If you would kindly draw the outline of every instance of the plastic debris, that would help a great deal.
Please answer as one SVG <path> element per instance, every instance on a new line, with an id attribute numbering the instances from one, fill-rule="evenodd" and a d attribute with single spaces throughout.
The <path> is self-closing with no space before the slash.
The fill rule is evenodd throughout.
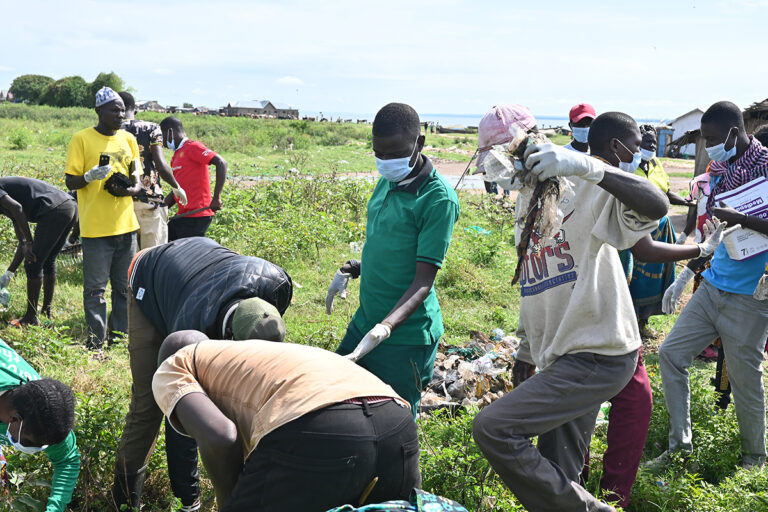
<path id="1" fill-rule="evenodd" d="M 7 288 L 4 288 L 0 289 L 0 305 L 6 308 L 8 307 L 11 301 L 11 293 Z"/>
<path id="2" fill-rule="evenodd" d="M 504 336 L 502 329 L 497 329 L 502 335 L 496 342 L 486 334 L 476 331 L 471 331 L 472 339 L 462 346 L 449 346 L 441 344 L 436 359 L 433 377 L 421 399 L 423 410 L 472 406 L 484 407 L 500 398 L 513 387 L 511 373 L 520 341 L 516 336 Z"/>
<path id="3" fill-rule="evenodd" d="M 480 235 L 488 235 L 492 234 L 492 231 L 481 227 L 476 225 L 465 228 L 466 233 L 467 232 L 473 232 Z"/>

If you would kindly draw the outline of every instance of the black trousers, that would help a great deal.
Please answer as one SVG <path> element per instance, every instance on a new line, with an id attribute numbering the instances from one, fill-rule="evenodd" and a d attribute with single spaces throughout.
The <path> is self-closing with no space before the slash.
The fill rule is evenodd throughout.
<path id="1" fill-rule="evenodd" d="M 204 237 L 212 221 L 213 216 L 205 217 L 192 217 L 172 218 L 168 224 L 168 241 L 171 241 L 189 237 Z"/>
<path id="2" fill-rule="evenodd" d="M 346 504 L 358 505 L 362 496 L 375 477 L 379 478 L 364 503 L 372 503 L 400 499 L 407 500 L 412 489 L 421 485 L 419 466 L 419 445 L 416 426 L 409 409 L 390 400 L 382 403 L 360 405 L 352 404 L 336 404 L 302 416 L 265 436 L 246 461 L 241 474 L 228 502 L 220 510 L 224 512 L 316 512 L 322 512 Z"/>
<path id="3" fill-rule="evenodd" d="M 198 465 L 198 449 L 196 441 L 189 437 L 182 436 L 173 429 L 166 418 L 165 422 L 166 444 L 166 452 L 169 476 L 172 491 L 174 495 L 179 498 L 184 506 L 192 505 L 200 496 Z"/>
<path id="4" fill-rule="evenodd" d="M 25 262 L 25 271 L 28 278 L 40 278 L 44 275 L 56 275 L 56 259 L 77 219 L 77 207 L 75 201 L 70 199 L 59 205 L 41 217 L 37 223 L 33 240 L 32 250 L 37 259 L 34 263 Z"/>

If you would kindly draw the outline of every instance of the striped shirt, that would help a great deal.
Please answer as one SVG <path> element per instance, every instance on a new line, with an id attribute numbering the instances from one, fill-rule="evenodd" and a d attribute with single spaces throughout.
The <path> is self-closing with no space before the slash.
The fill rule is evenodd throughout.
<path id="1" fill-rule="evenodd" d="M 712 189 L 707 202 L 707 213 L 711 216 L 712 208 L 716 206 L 715 197 L 721 193 L 732 190 L 760 177 L 768 177 L 768 149 L 750 134 L 750 144 L 745 153 L 734 162 L 712 162 L 709 169 L 710 174 L 714 179 Z"/>

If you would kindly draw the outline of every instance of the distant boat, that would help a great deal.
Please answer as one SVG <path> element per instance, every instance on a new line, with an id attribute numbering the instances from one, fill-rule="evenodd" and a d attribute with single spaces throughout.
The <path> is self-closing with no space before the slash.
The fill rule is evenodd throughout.
<path id="1" fill-rule="evenodd" d="M 465 127 L 456 125 L 452 126 L 444 127 L 438 124 L 436 128 L 438 133 L 453 133 L 474 134 L 478 132 L 478 127 L 474 126 L 469 126 Z"/>

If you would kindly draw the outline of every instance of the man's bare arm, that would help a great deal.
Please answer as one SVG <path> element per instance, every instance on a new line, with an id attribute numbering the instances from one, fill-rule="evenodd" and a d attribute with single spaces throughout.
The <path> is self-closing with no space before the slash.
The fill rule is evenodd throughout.
<path id="1" fill-rule="evenodd" d="M 597 184 L 615 197 L 630 209 L 644 216 L 655 220 L 663 218 L 669 210 L 669 201 L 666 195 L 648 180 L 636 175 L 625 172 L 606 165 L 603 179 Z"/>
<path id="2" fill-rule="evenodd" d="M 410 286 L 382 322 L 390 325 L 392 330 L 396 328 L 409 318 L 424 301 L 433 285 L 438 269 L 435 265 L 418 261 L 414 278 Z"/>

